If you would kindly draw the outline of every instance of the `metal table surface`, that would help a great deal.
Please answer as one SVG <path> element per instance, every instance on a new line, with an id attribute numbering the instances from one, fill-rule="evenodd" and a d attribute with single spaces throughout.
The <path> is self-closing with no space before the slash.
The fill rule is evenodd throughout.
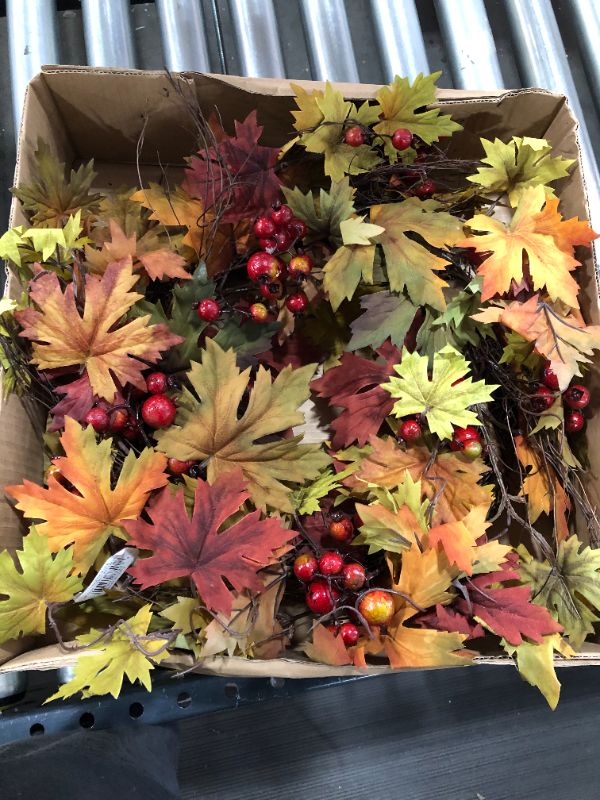
<path id="1" fill-rule="evenodd" d="M 181 775 L 184 798 L 400 797 L 415 800 L 500 800 L 504 798 L 595 800 L 600 797 L 595 776 L 596 755 L 600 755 L 595 721 L 600 709 L 597 672 L 593 667 L 562 670 L 563 698 L 558 711 L 550 715 L 541 697 L 509 668 L 481 667 L 474 669 L 397 674 L 371 680 L 299 682 L 240 681 L 194 676 L 178 681 L 163 677 L 152 696 L 132 687 L 120 700 L 98 699 L 39 708 L 57 678 L 54 673 L 31 675 L 26 695 L 0 715 L 0 741 L 73 728 L 179 720 L 183 744 Z M 11 185 L 22 92 L 28 80 L 43 63 L 205 70 L 231 73 L 385 83 L 396 73 L 413 76 L 420 71 L 444 70 L 441 86 L 467 88 L 538 86 L 566 93 L 581 122 L 593 215 L 597 219 L 597 168 L 592 145 L 600 135 L 600 0 L 179 0 L 130 3 L 126 0 L 8 0 L 0 3 L 0 186 Z M 6 188 L 0 194 L 0 218 L 5 225 L 11 198 Z"/>

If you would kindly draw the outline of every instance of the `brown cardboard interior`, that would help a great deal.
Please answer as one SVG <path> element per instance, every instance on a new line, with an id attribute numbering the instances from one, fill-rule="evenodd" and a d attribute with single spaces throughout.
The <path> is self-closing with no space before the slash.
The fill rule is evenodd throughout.
<path id="1" fill-rule="evenodd" d="M 169 77 L 165 73 L 97 69 L 77 67 L 48 67 L 31 81 L 26 96 L 19 142 L 15 185 L 30 181 L 34 168 L 33 156 L 39 137 L 69 166 L 94 157 L 98 173 L 97 186 L 104 188 L 138 185 L 136 151 L 143 131 L 143 142 L 139 147 L 139 165 L 143 180 L 158 179 L 163 169 L 180 170 L 184 158 L 194 151 L 195 131 L 180 94 L 196 97 L 206 116 L 217 106 L 225 128 L 231 131 L 234 119 L 242 119 L 256 107 L 259 122 L 265 126 L 265 142 L 279 146 L 291 137 L 292 89 L 287 81 L 185 73 Z M 557 154 L 578 160 L 570 175 L 557 185 L 563 216 L 588 217 L 580 165 L 576 125 L 563 97 L 537 89 L 479 94 L 452 90 L 439 92 L 439 100 L 465 129 L 451 140 L 453 154 L 475 159 L 481 156 L 479 137 L 506 139 L 519 134 L 549 139 Z M 15 397 L 0 402 L 0 486 L 41 478 L 42 454 L 38 424 Z M 355 668 L 333 668 L 292 658 L 269 661 L 251 661 L 240 658 L 214 658 L 205 660 L 201 669 L 228 675 L 295 677 L 365 673 Z M 0 649 L 0 672 L 22 669 L 52 669 L 74 663 L 74 654 L 63 654 L 56 645 L 31 650 L 31 641 L 20 641 Z M 583 304 L 590 322 L 598 322 L 598 295 L 593 257 L 582 252 L 583 265 L 578 276 L 585 293 Z M 23 532 L 4 495 L 0 500 L 0 548 L 16 548 Z M 600 491 L 600 448 L 590 447 L 591 472 L 586 486 L 594 503 Z M 339 86 L 347 97 L 357 99 L 372 97 L 378 86 L 343 84 Z M 568 664 L 600 663 L 600 646 L 590 644 Z M 599 437 L 600 416 L 596 414 L 590 421 L 587 433 L 593 442 Z M 26 222 L 16 200 L 10 213 L 13 226 Z M 510 659 L 502 656 L 476 659 L 484 663 L 513 663 Z M 10 276 L 6 291 L 15 297 L 20 290 L 14 277 Z M 320 88 L 323 84 L 302 81 L 304 88 Z M 373 667 L 366 671 L 377 675 L 388 668 Z M 15 658 L 15 653 L 29 651 Z"/>

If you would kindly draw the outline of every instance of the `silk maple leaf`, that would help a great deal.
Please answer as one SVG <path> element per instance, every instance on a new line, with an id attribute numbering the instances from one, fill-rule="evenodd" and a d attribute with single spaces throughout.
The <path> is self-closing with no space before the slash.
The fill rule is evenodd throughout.
<path id="1" fill-rule="evenodd" d="M 330 461 L 318 444 L 300 444 L 301 436 L 283 438 L 282 433 L 304 422 L 304 414 L 297 409 L 309 398 L 309 379 L 314 371 L 314 365 L 295 369 L 286 366 L 272 382 L 269 371 L 259 366 L 244 412 L 237 413 L 248 387 L 250 370 L 239 371 L 234 350 L 223 351 L 214 340 L 207 340 L 201 363 L 193 363 L 188 378 L 194 391 L 185 390 L 180 400 L 176 424 L 159 435 L 159 449 L 175 458 L 206 461 L 208 478 L 211 483 L 221 476 L 241 468 L 254 503 L 262 508 L 268 506 L 291 513 L 290 489 L 284 483 L 300 484 L 317 476 Z"/>
<path id="2" fill-rule="evenodd" d="M 171 333 L 165 324 L 148 325 L 149 316 L 140 317 L 128 322 L 123 322 L 123 316 L 143 295 L 130 291 L 137 281 L 130 263 L 116 263 L 109 266 L 102 277 L 87 275 L 85 282 L 85 300 L 83 314 L 78 311 L 73 283 L 69 283 L 63 293 L 56 273 L 41 273 L 30 285 L 30 298 L 39 308 L 30 307 L 14 314 L 23 329 L 20 335 L 33 341 L 33 363 L 41 369 L 74 366 L 85 366 L 94 394 L 111 402 L 117 391 L 116 380 L 122 385 L 129 383 L 145 391 L 145 381 L 141 372 L 147 368 L 147 362 L 156 363 L 162 352 L 181 342 L 182 338 Z M 144 361 L 136 360 L 135 355 Z"/>
<path id="3" fill-rule="evenodd" d="M 427 356 L 421 356 L 416 352 L 403 354 L 401 363 L 394 366 L 395 373 L 382 387 L 396 400 L 392 412 L 397 418 L 413 414 L 421 414 L 426 418 L 430 431 L 442 438 L 452 438 L 455 426 L 464 427 L 482 424 L 469 406 L 491 401 L 493 392 L 499 386 L 487 384 L 483 381 L 475 381 L 467 376 L 470 371 L 470 363 L 452 346 L 448 345 L 434 355 L 430 379 L 429 374 L 429 360 Z"/>
<path id="4" fill-rule="evenodd" d="M 468 575 L 473 575 L 473 563 L 477 558 L 477 540 L 484 535 L 489 525 L 486 521 L 486 517 L 489 510 L 489 503 L 479 506 L 475 506 L 463 519 L 433 527 L 428 533 L 428 542 L 431 547 L 441 546 L 450 563 L 456 565 L 460 570 Z"/>
<path id="5" fill-rule="evenodd" d="M 130 196 L 131 200 L 151 210 L 149 220 L 155 220 L 167 227 L 185 227 L 187 231 L 183 239 L 183 244 L 189 246 L 198 253 L 202 252 L 204 240 L 206 233 L 204 224 L 205 212 L 202 202 L 189 196 L 181 187 L 177 187 L 173 192 L 167 192 L 157 184 L 150 183 L 149 187 L 137 191 Z"/>
<path id="6" fill-rule="evenodd" d="M 77 637 L 77 643 L 90 647 L 80 654 L 74 669 L 74 677 L 59 688 L 57 692 L 44 702 L 48 702 L 58 699 L 66 699 L 80 692 L 83 698 L 98 695 L 111 694 L 115 699 L 119 696 L 125 676 L 132 683 L 139 681 L 149 692 L 151 688 L 150 671 L 170 654 L 167 649 L 170 639 L 158 633 L 147 633 L 152 617 L 152 605 L 148 604 L 139 609 L 135 616 L 119 624 L 109 637 L 102 637 L 102 631 L 93 629 L 88 633 Z"/>
<path id="7" fill-rule="evenodd" d="M 523 547 L 519 548 L 521 578 L 531 589 L 535 602 L 549 609 L 562 626 L 573 647 L 579 648 L 588 634 L 592 633 L 594 629 L 593 623 L 597 622 L 600 618 L 595 612 L 600 610 L 600 550 L 591 548 L 583 544 L 575 534 L 559 544 L 555 565 L 535 560 Z"/>
<path id="8" fill-rule="evenodd" d="M 330 425 L 334 433 L 332 445 L 335 449 L 347 446 L 357 441 L 359 445 L 365 444 L 371 436 L 378 432 L 385 419 L 391 412 L 394 402 L 388 393 L 380 386 L 392 374 L 394 365 L 400 360 L 400 351 L 389 343 L 385 343 L 376 351 L 380 358 L 375 361 L 350 353 L 344 353 L 338 366 L 330 368 L 321 378 L 312 381 L 311 388 L 319 397 L 328 398 L 331 405 L 343 409 Z"/>
<path id="9" fill-rule="evenodd" d="M 547 609 L 533 602 L 530 587 L 522 585 L 503 585 L 520 580 L 520 576 L 509 560 L 497 571 L 477 576 L 467 581 L 466 588 L 470 599 L 459 598 L 456 602 L 456 608 L 466 616 L 471 617 L 495 634 L 503 638 L 512 645 L 520 645 L 525 639 L 541 644 L 545 635 L 560 632 L 564 629 L 552 617 Z"/>
<path id="10" fill-rule="evenodd" d="M 576 246 L 589 246 L 600 235 L 593 231 L 588 222 L 574 217 L 564 221 L 558 210 L 559 198 L 547 198 L 544 208 L 535 217 L 535 225 L 537 233 L 546 234 L 552 236 L 557 246 L 566 253 L 572 253 L 572 248 Z"/>
<path id="11" fill-rule="evenodd" d="M 386 488 L 393 489 L 403 483 L 407 469 L 413 480 L 421 480 L 424 495 L 429 498 L 437 497 L 433 513 L 434 525 L 463 518 L 472 507 L 490 502 L 491 487 L 478 485 L 487 468 L 482 459 L 469 460 L 460 453 L 447 452 L 439 453 L 432 464 L 429 448 L 419 445 L 404 449 L 392 438 L 382 439 L 371 439 L 372 451 L 362 457 L 359 468 L 343 482 L 348 486 L 359 490 L 369 483 Z"/>
<path id="12" fill-rule="evenodd" d="M 533 186 L 523 191 L 513 217 L 509 225 L 483 214 L 477 215 L 468 221 L 469 228 L 483 234 L 454 242 L 458 247 L 473 247 L 478 253 L 488 255 L 476 272 L 483 277 L 482 290 L 482 302 L 497 295 L 510 292 L 513 281 L 519 286 L 527 275 L 534 289 L 545 289 L 552 301 L 561 300 L 573 308 L 577 307 L 578 282 L 569 274 L 581 264 L 574 258 L 572 246 L 567 250 L 561 249 L 553 235 L 548 234 L 548 218 L 539 215 L 547 199 L 542 186 Z M 527 255 L 527 266 L 524 270 L 524 255 Z"/>
<path id="13" fill-rule="evenodd" d="M 485 323 L 500 323 L 535 345 L 537 352 L 550 361 L 551 368 L 558 378 L 560 388 L 562 392 L 567 388 L 573 377 L 581 375 L 580 365 L 591 363 L 590 355 L 596 350 L 600 349 L 600 325 L 585 325 L 578 314 L 570 313 L 562 313 L 541 299 L 539 295 L 535 295 L 524 302 L 514 301 L 505 306 L 490 306 L 472 317 L 478 321 Z"/>
<path id="14" fill-rule="evenodd" d="M 323 624 L 317 624 L 313 630 L 312 635 L 312 641 L 304 646 L 304 651 L 309 658 L 314 661 L 332 666 L 352 665 L 352 661 L 344 644 L 341 635 L 329 630 Z"/>
<path id="15" fill-rule="evenodd" d="M 190 166 L 186 168 L 183 188 L 191 197 L 199 198 L 206 209 L 214 209 L 221 204 L 225 205 L 221 218 L 223 222 L 234 222 L 255 216 L 271 206 L 280 194 L 280 182 L 275 172 L 279 148 L 268 147 L 258 144 L 264 127 L 257 125 L 257 113 L 254 109 L 243 122 L 235 121 L 235 136 L 226 136 L 213 147 L 201 151 L 191 159 Z"/>
<path id="16" fill-rule="evenodd" d="M 112 488 L 111 477 L 113 466 L 110 438 L 97 443 L 95 433 L 91 425 L 84 429 L 67 416 L 61 442 L 65 455 L 54 460 L 62 476 L 74 486 L 75 492 L 65 487 L 53 476 L 49 476 L 47 489 L 26 480 L 22 485 L 6 486 L 6 492 L 17 500 L 17 507 L 28 519 L 45 520 L 36 526 L 38 534 L 47 537 L 51 552 L 58 552 L 67 545 L 73 544 L 74 564 L 78 572 L 87 572 L 111 534 L 124 538 L 123 526 L 124 520 L 135 519 L 141 512 L 151 491 L 166 485 L 168 479 L 164 471 L 166 458 L 150 449 L 143 450 L 138 459 L 131 450 L 125 458 L 116 485 Z"/>
<path id="17" fill-rule="evenodd" d="M 139 559 L 129 570 L 139 584 L 144 588 L 180 577 L 191 577 L 204 604 L 213 611 L 228 614 L 231 610 L 234 596 L 225 581 L 238 592 L 245 588 L 259 593 L 265 586 L 256 572 L 273 560 L 273 551 L 286 545 L 297 533 L 283 527 L 280 518 L 270 517 L 261 521 L 260 510 L 253 511 L 223 530 L 223 526 L 250 496 L 246 488 L 242 473 L 238 471 L 220 476 L 211 485 L 199 479 L 195 492 L 193 513 L 190 520 L 185 504 L 183 490 L 174 495 L 165 489 L 147 509 L 151 524 L 139 519 L 126 524 L 133 545 L 154 552 L 149 558 Z"/>
<path id="18" fill-rule="evenodd" d="M 521 677 L 531 685 L 539 689 L 553 711 L 556 707 L 559 700 L 561 686 L 556 675 L 554 659 L 554 651 L 558 652 L 563 658 L 569 658 L 576 654 L 559 634 L 543 636 L 543 641 L 539 644 L 524 642 L 515 648 L 503 640 L 502 645 L 505 651 L 514 658 Z"/>
<path id="19" fill-rule="evenodd" d="M 521 494 L 527 497 L 527 501 L 530 521 L 534 524 L 541 514 L 552 515 L 554 519 L 555 530 L 558 541 L 566 539 L 569 534 L 567 519 L 571 506 L 570 500 L 552 466 L 543 463 L 541 459 L 524 436 L 514 436 L 514 445 L 519 462 L 525 472 L 521 489 Z"/>
<path id="20" fill-rule="evenodd" d="M 70 417 L 79 422 L 83 423 L 87 414 L 92 406 L 94 396 L 88 375 L 85 371 L 81 377 L 61 386 L 55 386 L 55 392 L 64 396 L 51 410 L 51 417 L 48 428 L 50 432 L 61 430 L 64 426 L 66 416 Z"/>
<path id="21" fill-rule="evenodd" d="M 135 271 L 143 269 L 151 280 L 161 280 L 165 278 L 176 278 L 187 280 L 192 276 L 186 270 L 187 261 L 170 247 L 161 242 L 155 229 L 147 231 L 139 240 L 135 232 L 128 236 L 114 219 L 109 221 L 110 235 L 110 241 L 105 241 L 100 250 L 86 245 L 85 252 L 86 260 L 91 272 L 97 274 L 103 274 L 108 266 L 112 263 L 131 259 Z"/>
<path id="22" fill-rule="evenodd" d="M 47 538 L 36 533 L 34 527 L 24 539 L 22 549 L 15 554 L 20 566 L 19 572 L 10 553 L 4 550 L 0 555 L 0 593 L 7 598 L 0 601 L 0 643 L 21 635 L 45 633 L 47 608 L 49 603 L 63 603 L 71 600 L 74 594 L 82 588 L 80 578 L 71 575 L 73 564 L 73 554 L 71 549 L 60 549 L 54 559 L 51 554 Z"/>
<path id="23" fill-rule="evenodd" d="M 408 550 L 402 554 L 400 576 L 396 582 L 392 573 L 392 588 L 408 596 L 414 605 L 410 604 L 401 597 L 396 598 L 397 611 L 396 616 L 405 621 L 416 614 L 418 610 L 415 606 L 425 609 L 438 604 L 445 604 L 452 600 L 455 594 L 452 583 L 459 573 L 458 569 L 450 563 L 449 559 L 441 549 L 425 547 L 414 542 Z M 393 565 L 388 557 L 388 564 L 393 574 Z"/>
<path id="24" fill-rule="evenodd" d="M 422 615 L 414 619 L 414 623 L 424 627 L 442 631 L 462 633 L 469 639 L 479 638 L 485 636 L 485 632 L 482 626 L 478 623 L 473 623 L 470 619 L 448 607 L 439 604 L 435 606 L 435 611 Z"/>
<path id="25" fill-rule="evenodd" d="M 444 211 L 438 211 L 435 201 L 422 201 L 417 198 L 411 197 L 400 203 L 393 203 L 372 206 L 370 210 L 370 222 L 383 227 L 385 231 L 374 239 L 383 249 L 389 286 L 392 291 L 401 292 L 406 288 L 411 299 L 417 305 L 426 304 L 442 312 L 446 307 L 446 302 L 442 291 L 448 284 L 435 273 L 447 267 L 447 260 L 434 254 L 428 247 L 407 234 L 417 234 L 429 245 L 436 248 L 442 248 L 454 245 L 462 237 L 460 220 Z"/>

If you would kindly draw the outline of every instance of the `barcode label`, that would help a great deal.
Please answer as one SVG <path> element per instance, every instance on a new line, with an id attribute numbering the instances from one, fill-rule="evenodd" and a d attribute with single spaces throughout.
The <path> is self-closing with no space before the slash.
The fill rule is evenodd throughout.
<path id="1" fill-rule="evenodd" d="M 90 585 L 85 589 L 74 597 L 75 602 L 83 602 L 100 596 L 108 589 L 112 588 L 127 569 L 135 560 L 137 556 L 136 548 L 126 547 L 109 558 L 102 567 Z"/>

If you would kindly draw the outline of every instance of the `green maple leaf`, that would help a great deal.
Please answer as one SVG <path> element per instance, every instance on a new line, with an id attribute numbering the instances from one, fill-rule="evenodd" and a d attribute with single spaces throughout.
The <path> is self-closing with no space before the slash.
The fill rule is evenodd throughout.
<path id="1" fill-rule="evenodd" d="M 321 189 L 318 198 L 314 196 L 311 190 L 305 193 L 298 187 L 290 188 L 283 186 L 282 190 L 288 204 L 296 217 L 304 221 L 308 228 L 310 237 L 319 238 L 329 238 L 336 244 L 341 245 L 341 237 L 340 224 L 354 213 L 354 201 L 355 189 L 350 186 L 349 178 L 345 177 L 340 181 L 333 181 L 329 190 Z"/>
<path id="2" fill-rule="evenodd" d="M 474 412 L 470 410 L 469 406 L 490 401 L 493 391 L 499 386 L 487 384 L 483 381 L 474 381 L 467 376 L 470 370 L 470 363 L 456 350 L 450 346 L 446 346 L 434 355 L 431 380 L 428 376 L 429 359 L 416 353 L 403 352 L 402 362 L 394 368 L 399 377 L 392 377 L 388 383 L 381 386 L 397 399 L 392 412 L 396 417 L 402 417 L 412 414 L 423 414 L 426 418 L 430 431 L 442 439 L 453 437 L 453 426 L 462 427 L 481 424 Z"/>
<path id="3" fill-rule="evenodd" d="M 428 144 L 438 141 L 442 137 L 450 136 L 454 132 L 461 129 L 461 125 L 453 121 L 449 115 L 444 115 L 438 108 L 424 109 L 422 108 L 436 102 L 435 83 L 441 75 L 440 71 L 428 75 L 418 74 L 411 86 L 409 79 L 396 76 L 391 84 L 379 90 L 376 96 L 383 119 L 374 126 L 374 131 L 389 137 L 399 128 L 405 128 Z M 394 162 L 399 154 L 391 145 L 390 139 L 386 139 L 386 152 Z"/>
<path id="4" fill-rule="evenodd" d="M 376 237 L 376 241 L 383 249 L 388 280 L 391 290 L 401 292 L 406 288 L 413 302 L 418 305 L 426 304 L 438 310 L 444 310 L 447 305 L 442 290 L 448 285 L 435 273 L 446 268 L 447 261 L 434 254 L 431 250 L 407 234 L 418 234 L 426 243 L 438 249 L 450 246 L 460 239 L 462 226 L 459 220 L 446 212 L 438 211 L 435 201 L 421 201 L 417 198 L 411 197 L 399 203 L 372 206 L 370 210 L 370 221 L 384 227 L 384 232 Z"/>
<path id="5" fill-rule="evenodd" d="M 90 650 L 81 652 L 74 669 L 74 677 L 60 688 L 56 693 L 47 699 L 45 703 L 58 699 L 66 699 L 80 692 L 83 698 L 98 695 L 111 694 L 114 698 L 118 698 L 125 676 L 133 684 L 137 679 L 148 691 L 152 690 L 150 673 L 154 666 L 169 655 L 166 646 L 171 639 L 161 637 L 160 633 L 148 634 L 148 629 L 152 616 L 152 605 L 144 605 L 131 619 L 121 622 L 107 639 L 101 639 L 101 631 L 92 629 L 89 633 L 76 637 L 79 644 L 90 645 Z"/>
<path id="6" fill-rule="evenodd" d="M 341 181 L 345 174 L 358 174 L 372 168 L 381 161 L 379 155 L 367 144 L 355 148 L 344 142 L 344 127 L 349 120 L 365 125 L 371 124 L 377 117 L 377 109 L 366 102 L 359 109 L 351 102 L 344 100 L 343 96 L 328 81 L 323 96 L 315 99 L 316 105 L 324 117 L 314 130 L 304 133 L 300 137 L 300 142 L 308 152 L 323 154 L 325 158 L 324 171 L 334 181 Z"/>
<path id="7" fill-rule="evenodd" d="M 361 306 L 364 313 L 351 324 L 352 337 L 346 349 L 350 351 L 369 346 L 373 348 L 379 347 L 388 337 L 393 344 L 401 348 L 404 342 L 405 337 L 415 317 L 416 307 L 409 299 L 404 296 L 384 291 L 366 295 L 361 298 Z"/>
<path id="8" fill-rule="evenodd" d="M 475 175 L 470 176 L 466 179 L 484 188 L 489 192 L 506 192 L 513 207 L 517 205 L 524 190 L 531 186 L 543 185 L 548 195 L 555 196 L 548 184 L 568 175 L 568 168 L 574 164 L 575 160 L 551 156 L 552 147 L 546 140 L 527 137 L 513 137 L 507 144 L 496 138 L 493 142 L 484 138 L 480 139 L 487 156 L 481 162 L 488 166 L 480 167 Z"/>
<path id="9" fill-rule="evenodd" d="M 507 343 L 504 348 L 499 363 L 515 364 L 516 366 L 523 367 L 534 370 L 539 364 L 540 358 L 535 352 L 535 344 L 526 340 L 518 334 L 507 330 L 504 335 Z"/>
<path id="10" fill-rule="evenodd" d="M 17 568 L 9 552 L 5 551 L 0 554 L 0 593 L 7 598 L 0 601 L 0 643 L 21 635 L 41 634 L 45 632 L 47 607 L 49 603 L 69 602 L 82 587 L 80 578 L 72 575 L 73 567 L 72 548 L 61 550 L 52 558 L 47 537 L 38 535 L 33 526 L 30 533 L 24 538 L 22 549 L 17 554 L 20 572 Z"/>
<path id="11" fill-rule="evenodd" d="M 80 166 L 77 170 L 71 169 L 69 179 L 65 180 L 65 164 L 60 162 L 43 140 L 39 140 L 35 156 L 36 166 L 34 180 L 10 191 L 22 202 L 25 211 L 29 213 L 32 223 L 39 227 L 59 227 L 80 209 L 85 217 L 95 213 L 98 209 L 101 198 L 100 194 L 89 194 L 96 175 L 93 168 L 93 160 Z"/>
<path id="12" fill-rule="evenodd" d="M 445 311 L 431 323 L 433 328 L 444 327 L 449 343 L 458 348 L 463 348 L 468 344 L 479 346 L 482 339 L 487 337 L 494 338 L 493 327 L 479 323 L 470 317 L 481 308 L 481 278 L 476 278 L 463 290 L 459 291 L 448 303 Z"/>
<path id="13" fill-rule="evenodd" d="M 342 245 L 329 260 L 324 268 L 324 279 L 323 286 L 328 295 L 331 306 L 336 312 L 344 299 L 351 300 L 361 280 L 368 284 L 373 284 L 373 270 L 375 255 L 375 245 Z"/>
<path id="14" fill-rule="evenodd" d="M 520 571 L 524 583 L 531 587 L 534 602 L 548 608 L 558 622 L 562 625 L 571 645 L 576 649 L 580 647 L 588 634 L 593 632 L 593 623 L 600 619 L 594 612 L 600 610 L 600 549 L 593 549 L 583 545 L 575 534 L 559 544 L 555 567 L 548 563 L 535 560 L 523 547 L 518 548 L 521 560 Z"/>
<path id="15" fill-rule="evenodd" d="M 319 501 L 335 490 L 341 488 L 343 480 L 355 471 L 358 466 L 354 464 L 344 470 L 336 473 L 331 469 L 327 470 L 313 482 L 306 486 L 302 487 L 293 494 L 293 503 L 298 514 L 303 515 L 315 513 L 321 510 Z"/>

